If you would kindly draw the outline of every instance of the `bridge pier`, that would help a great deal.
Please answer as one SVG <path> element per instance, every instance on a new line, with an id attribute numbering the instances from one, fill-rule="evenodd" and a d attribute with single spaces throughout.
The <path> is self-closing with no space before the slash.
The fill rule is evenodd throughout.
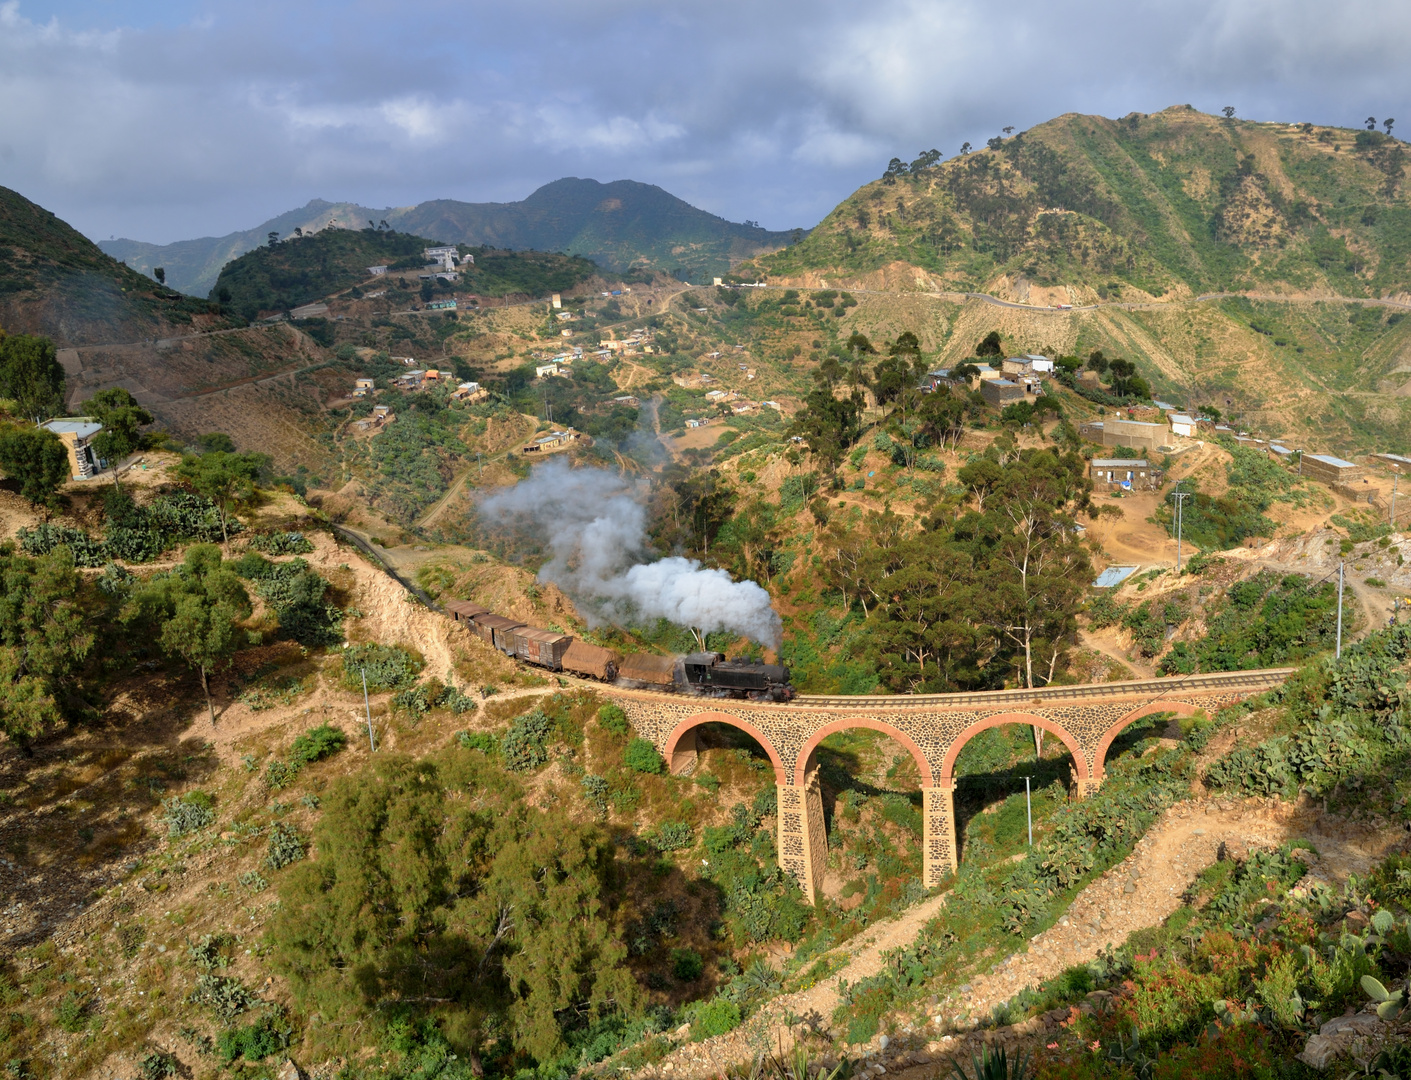
<path id="1" fill-rule="evenodd" d="M 817 768 L 811 768 L 802 784 L 778 783 L 777 840 L 780 867 L 794 877 L 809 903 L 814 905 L 821 897 L 827 850 L 825 823 Z"/>
<path id="2" fill-rule="evenodd" d="M 923 884 L 928 888 L 941 884 L 945 877 L 956 872 L 958 866 L 954 808 L 954 784 L 923 787 Z"/>

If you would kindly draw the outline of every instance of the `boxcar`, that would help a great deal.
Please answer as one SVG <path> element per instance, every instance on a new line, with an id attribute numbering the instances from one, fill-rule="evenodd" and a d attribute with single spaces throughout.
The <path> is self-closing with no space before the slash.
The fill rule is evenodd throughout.
<path id="1" fill-rule="evenodd" d="M 573 639 L 568 635 L 532 627 L 524 626 L 511 631 L 515 648 L 515 654 L 521 659 L 557 671 L 562 669 L 562 658 Z"/>
<path id="2" fill-rule="evenodd" d="M 620 656 L 610 649 L 586 643 L 580 639 L 574 638 L 562 656 L 561 661 L 563 668 L 576 674 L 585 675 L 607 682 L 617 679 Z"/>

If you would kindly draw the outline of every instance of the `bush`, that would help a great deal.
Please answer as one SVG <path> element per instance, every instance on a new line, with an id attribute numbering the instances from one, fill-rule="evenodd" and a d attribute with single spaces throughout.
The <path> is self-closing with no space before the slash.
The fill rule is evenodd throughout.
<path id="1" fill-rule="evenodd" d="M 673 976 L 678 980 L 684 982 L 693 982 L 699 979 L 704 969 L 704 962 L 702 957 L 693 950 L 685 949 L 672 949 L 670 959 Z"/>
<path id="2" fill-rule="evenodd" d="M 664 761 L 651 742 L 637 736 L 629 742 L 624 752 L 624 763 L 636 773 L 661 774 L 666 770 Z"/>
<path id="3" fill-rule="evenodd" d="M 207 973 L 198 977 L 196 986 L 189 998 L 192 1003 L 208 1007 L 221 1021 L 228 1022 L 237 1015 L 260 1004 L 260 1000 L 237 979 Z"/>
<path id="4" fill-rule="evenodd" d="M 691 846 L 694 840 L 692 827 L 686 822 L 668 822 L 662 824 L 649 838 L 649 842 L 658 850 L 663 852 L 682 849 Z"/>
<path id="5" fill-rule="evenodd" d="M 543 765 L 548 759 L 547 741 L 554 728 L 554 722 L 539 708 L 532 712 L 516 718 L 500 741 L 500 750 L 506 768 L 512 771 L 526 771 Z"/>
<path id="6" fill-rule="evenodd" d="M 278 870 L 292 863 L 304 859 L 306 852 L 306 845 L 303 836 L 294 826 L 283 823 L 276 823 L 271 831 L 265 863 L 271 870 Z"/>
<path id="7" fill-rule="evenodd" d="M 266 533 L 255 536 L 250 539 L 248 547 L 274 556 L 307 554 L 314 550 L 312 543 L 301 532 L 295 531 Z"/>
<path id="8" fill-rule="evenodd" d="M 599 723 L 606 731 L 625 738 L 631 734 L 630 724 L 625 712 L 618 706 L 611 704 L 605 704 L 598 710 L 597 717 Z"/>
<path id="9" fill-rule="evenodd" d="M 61 1029 L 69 1033 L 77 1033 L 87 1026 L 90 1004 L 89 999 L 76 989 L 69 989 L 56 1008 L 55 1019 Z"/>
<path id="10" fill-rule="evenodd" d="M 177 1074 L 178 1070 L 178 1063 L 176 1058 L 171 1054 L 158 1050 L 153 1050 L 144 1055 L 139 1062 L 138 1067 L 141 1080 L 164 1080 Z"/>
<path id="11" fill-rule="evenodd" d="M 707 1038 L 725 1034 L 737 1027 L 741 1021 L 741 1013 L 738 1005 L 731 1001 L 716 999 L 706 1003 L 697 1009 L 692 1026 L 693 1030 L 702 1038 Z"/>
<path id="12" fill-rule="evenodd" d="M 343 683 L 346 689 L 357 690 L 362 688 L 362 671 L 366 672 L 367 688 L 370 692 L 398 690 L 411 685 L 425 665 L 421 658 L 399 646 L 386 646 L 378 644 L 365 644 L 347 647 L 343 653 Z"/>
<path id="13" fill-rule="evenodd" d="M 266 1015 L 250 1025 L 222 1032 L 217 1041 L 217 1053 L 223 1064 L 230 1065 L 242 1057 L 248 1061 L 257 1061 L 287 1048 L 290 1040 L 291 1030 L 285 1025 L 278 1025 L 274 1018 Z"/>
<path id="14" fill-rule="evenodd" d="M 163 812 L 161 820 L 167 827 L 168 838 L 176 838 L 198 830 L 212 824 L 215 819 L 213 797 L 202 791 L 194 791 L 180 797 L 163 800 Z"/>
<path id="15" fill-rule="evenodd" d="M 456 738 L 461 747 L 479 751 L 488 755 L 495 753 L 499 750 L 500 740 L 487 733 L 462 731 L 457 734 Z"/>
<path id="16" fill-rule="evenodd" d="M 325 647 L 342 641 L 342 611 L 323 600 L 330 584 L 301 558 L 282 563 L 273 563 L 252 552 L 246 552 L 235 564 L 236 573 L 254 581 L 256 590 L 278 617 L 281 631 L 290 639 L 309 647 Z"/>
<path id="17" fill-rule="evenodd" d="M 323 724 L 306 732 L 295 739 L 291 746 L 288 759 L 291 765 L 301 767 L 333 755 L 345 747 L 348 740 L 347 735 L 341 729 L 328 724 Z"/>

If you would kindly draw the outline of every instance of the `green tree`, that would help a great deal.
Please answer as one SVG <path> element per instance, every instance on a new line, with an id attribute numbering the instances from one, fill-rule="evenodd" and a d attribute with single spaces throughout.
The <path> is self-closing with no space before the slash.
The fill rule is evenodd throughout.
<path id="1" fill-rule="evenodd" d="M 246 637 L 238 624 L 252 612 L 247 592 L 229 564 L 223 562 L 219 547 L 204 543 L 189 549 L 182 565 L 170 573 L 157 576 L 135 590 L 123 615 L 125 622 L 144 621 L 153 627 L 162 650 L 198 670 L 213 726 L 216 719 L 209 688 L 209 674 L 229 659 Z"/>
<path id="2" fill-rule="evenodd" d="M 230 453 L 222 450 L 200 455 L 185 455 L 174 473 L 189 483 L 199 493 L 211 499 L 217 507 L 220 517 L 224 542 L 228 542 L 227 518 L 232 505 L 243 501 L 253 494 L 257 480 L 268 459 L 265 455 Z"/>
<path id="3" fill-rule="evenodd" d="M 314 838 L 317 858 L 292 866 L 281 885 L 281 904 L 268 929 L 275 966 L 286 975 L 302 1009 L 352 1020 L 386 1015 L 388 1007 L 410 1009 L 441 1019 L 449 1038 L 480 1072 L 479 1051 L 488 1017 L 505 1018 L 513 1046 L 545 1063 L 563 1050 L 564 1025 L 589 1020 L 612 1008 L 633 1009 L 637 999 L 635 983 L 623 965 L 627 949 L 613 936 L 603 901 L 610 868 L 610 847 L 595 830 L 528 804 L 517 784 L 484 755 L 452 749 L 424 760 L 383 756 L 358 775 L 337 780 L 326 794 Z M 467 790 L 475 791 L 474 800 L 453 797 Z"/>
<path id="4" fill-rule="evenodd" d="M 153 272 L 155 278 L 160 285 L 165 285 L 166 275 L 165 269 L 162 267 L 156 267 Z"/>
<path id="5" fill-rule="evenodd" d="M 7 336 L 0 330 L 0 396 L 13 400 L 20 415 L 30 419 L 48 419 L 63 410 L 65 379 L 53 342 L 45 337 L 26 335 Z"/>
<path id="6" fill-rule="evenodd" d="M 50 509 L 57 507 L 59 490 L 72 475 L 67 451 L 59 437 L 49 430 L 32 427 L 8 427 L 0 431 L 0 468 L 9 478 L 19 481 L 22 495 L 35 507 L 42 505 Z"/>
<path id="7" fill-rule="evenodd" d="M 1003 349 L 1000 335 L 998 331 L 992 331 L 976 345 L 975 352 L 976 357 L 997 357 L 1003 355 Z"/>
<path id="8" fill-rule="evenodd" d="M 112 388 L 100 391 L 82 405 L 83 414 L 102 424 L 103 428 L 91 441 L 99 456 L 108 460 L 113 468 L 115 486 L 119 486 L 119 467 L 123 459 L 137 450 L 141 444 L 141 427 L 153 422 L 153 416 L 140 405 L 130 392 L 122 388 Z"/>
<path id="9" fill-rule="evenodd" d="M 93 647 L 94 635 L 87 624 L 80 604 L 81 583 L 68 547 L 61 547 L 49 555 L 35 558 L 16 554 L 0 557 L 0 732 L 23 744 L 61 720 L 66 712 L 66 699 L 75 694 L 74 675 Z"/>
<path id="10" fill-rule="evenodd" d="M 804 406 L 795 417 L 790 434 L 801 437 L 815 456 L 835 467 L 847 450 L 860 438 L 862 430 L 861 418 L 864 402 L 861 392 L 855 389 L 848 397 L 839 398 L 825 381 L 820 380 L 805 397 Z"/>

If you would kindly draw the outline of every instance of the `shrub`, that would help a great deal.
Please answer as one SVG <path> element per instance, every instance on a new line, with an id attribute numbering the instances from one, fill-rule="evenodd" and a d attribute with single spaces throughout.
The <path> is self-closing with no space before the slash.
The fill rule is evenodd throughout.
<path id="1" fill-rule="evenodd" d="M 725 1034 L 737 1027 L 741 1021 L 740 1007 L 732 1001 L 713 999 L 697 1009 L 692 1027 L 701 1037 L 707 1038 Z"/>
<path id="2" fill-rule="evenodd" d="M 140 1059 L 138 1067 L 141 1080 L 164 1080 L 177 1074 L 178 1070 L 178 1063 L 176 1058 L 171 1054 L 158 1050 L 154 1050 L 149 1052 Z"/>
<path id="3" fill-rule="evenodd" d="M 198 830 L 212 824 L 215 819 L 213 797 L 203 791 L 194 791 L 180 797 L 164 800 L 162 804 L 163 809 L 162 822 L 166 825 L 168 838 L 176 838 Z"/>
<path id="4" fill-rule="evenodd" d="M 288 1047 L 291 1031 L 287 1026 L 278 1024 L 273 1017 L 265 1016 L 251 1024 L 222 1032 L 217 1041 L 217 1053 L 223 1064 L 230 1065 L 242 1057 L 248 1061 L 257 1061 Z"/>
<path id="5" fill-rule="evenodd" d="M 500 750 L 506 768 L 512 771 L 526 771 L 543 765 L 548 759 L 547 741 L 554 728 L 554 722 L 540 708 L 516 718 L 500 741 Z"/>
<path id="6" fill-rule="evenodd" d="M 651 742 L 636 736 L 628 744 L 624 752 L 624 763 L 632 770 L 639 773 L 660 774 L 666 770 L 664 761 Z"/>
<path id="7" fill-rule="evenodd" d="M 254 581 L 256 590 L 278 617 L 281 631 L 292 640 L 310 647 L 332 646 L 342 640 L 342 611 L 323 600 L 330 584 L 301 558 L 275 564 L 252 552 L 248 552 L 235 563 L 236 573 Z"/>
<path id="8" fill-rule="evenodd" d="M 704 969 L 704 962 L 702 957 L 693 950 L 685 949 L 672 949 L 670 959 L 673 976 L 681 982 L 694 982 L 700 977 Z"/>
<path id="9" fill-rule="evenodd" d="M 689 847 L 694 842 L 693 831 L 690 825 L 685 822 L 668 822 L 663 824 L 649 837 L 649 841 L 657 850 L 665 852 Z"/>
<path id="10" fill-rule="evenodd" d="M 292 743 L 288 759 L 291 765 L 303 766 L 331 756 L 345 747 L 348 741 L 347 736 L 341 729 L 328 724 L 323 724 L 300 735 Z"/>
<path id="11" fill-rule="evenodd" d="M 306 845 L 302 834 L 293 826 L 283 823 L 276 823 L 271 831 L 265 863 L 271 869 L 278 870 L 305 857 Z"/>
<path id="12" fill-rule="evenodd" d="M 498 739 L 488 733 L 462 731 L 457 734 L 456 738 L 461 747 L 479 751 L 486 754 L 492 754 L 498 751 L 500 744 Z"/>
<path id="13" fill-rule="evenodd" d="M 56 1008 L 55 1016 L 58 1027 L 69 1033 L 77 1033 L 87 1026 L 90 1005 L 89 998 L 75 989 L 69 989 Z"/>
<path id="14" fill-rule="evenodd" d="M 266 533 L 254 536 L 249 541 L 249 547 L 275 556 L 307 554 L 314 550 L 312 543 L 300 532 L 294 531 Z"/>
<path id="15" fill-rule="evenodd" d="M 365 644 L 348 647 L 343 651 L 343 683 L 346 688 L 356 690 L 362 688 L 362 672 L 366 672 L 368 690 L 373 692 L 401 689 L 411 685 L 425 665 L 421 658 L 398 646 L 386 646 L 378 644 Z"/>
<path id="16" fill-rule="evenodd" d="M 237 979 L 207 973 L 198 977 L 196 986 L 189 998 L 192 1003 L 208 1007 L 221 1021 L 228 1022 L 237 1015 L 260 1004 L 259 999 Z"/>
<path id="17" fill-rule="evenodd" d="M 625 738 L 631 734 L 631 728 L 625 712 L 618 706 L 611 704 L 605 704 L 598 710 L 597 717 L 599 723 L 606 731 Z"/>

